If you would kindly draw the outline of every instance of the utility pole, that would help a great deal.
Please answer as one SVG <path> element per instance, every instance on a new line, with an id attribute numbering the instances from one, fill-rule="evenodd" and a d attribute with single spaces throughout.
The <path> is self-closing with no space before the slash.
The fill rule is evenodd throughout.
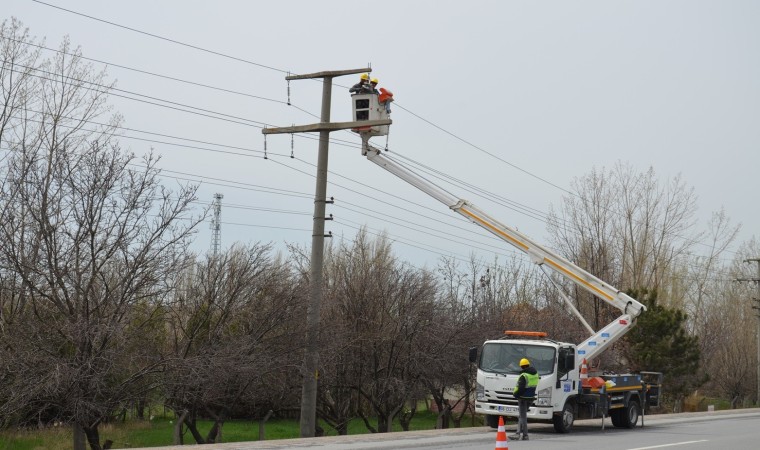
<path id="1" fill-rule="evenodd" d="M 381 120 L 354 122 L 330 122 L 332 79 L 338 76 L 371 72 L 371 68 L 363 68 L 337 71 L 327 71 L 309 74 L 287 76 L 286 80 L 316 79 L 321 78 L 323 83 L 320 123 L 307 125 L 262 129 L 263 135 L 274 134 L 313 132 L 320 131 L 313 221 L 312 243 L 310 267 L 309 301 L 307 311 L 306 347 L 304 355 L 300 426 L 300 437 L 314 437 L 316 429 L 316 409 L 319 372 L 319 353 L 320 313 L 322 293 L 325 219 L 327 177 L 329 133 L 333 131 L 370 126 L 391 125 L 391 120 Z"/>
<path id="2" fill-rule="evenodd" d="M 760 258 L 751 258 L 743 261 L 747 263 L 753 262 L 757 263 L 757 277 L 751 278 L 737 278 L 736 281 L 753 282 L 757 287 L 757 297 L 751 299 L 757 304 L 751 307 L 757 311 L 756 315 L 758 320 L 757 329 L 757 384 L 756 404 L 760 404 Z"/>
<path id="3" fill-rule="evenodd" d="M 223 194 L 219 193 L 214 194 L 213 211 L 213 218 L 210 227 L 212 231 L 212 241 L 211 246 L 212 254 L 215 258 L 219 253 L 221 241 L 221 201 L 223 198 Z"/>

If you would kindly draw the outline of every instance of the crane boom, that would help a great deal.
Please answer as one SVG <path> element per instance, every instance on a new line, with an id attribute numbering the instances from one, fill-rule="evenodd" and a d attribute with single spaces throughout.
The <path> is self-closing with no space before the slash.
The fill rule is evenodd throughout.
<path id="1" fill-rule="evenodd" d="M 519 231 L 501 223 L 470 202 L 456 197 L 397 163 L 383 156 L 380 150 L 368 144 L 368 138 L 363 140 L 363 152 L 369 160 L 439 201 L 455 212 L 470 220 L 529 256 L 532 262 L 549 268 L 588 292 L 620 310 L 624 314 L 577 346 L 578 353 L 590 359 L 605 349 L 629 330 L 633 325 L 636 318 L 647 309 L 644 305 L 561 256 L 535 242 Z"/>

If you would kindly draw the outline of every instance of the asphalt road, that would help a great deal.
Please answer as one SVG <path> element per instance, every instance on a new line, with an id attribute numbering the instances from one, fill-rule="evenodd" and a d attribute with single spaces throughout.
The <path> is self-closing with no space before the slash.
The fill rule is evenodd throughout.
<path id="1" fill-rule="evenodd" d="M 530 424 L 530 441 L 508 441 L 509 449 L 541 449 L 586 450 L 593 449 L 616 450 L 647 450 L 651 449 L 698 450 L 708 449 L 733 450 L 760 449 L 760 408 L 740 410 L 646 416 L 644 425 L 631 430 L 613 428 L 608 418 L 603 431 L 601 419 L 577 421 L 570 434 L 556 434 L 550 424 Z M 486 427 L 332 437 L 205 445 L 202 450 L 312 449 L 359 450 L 419 449 L 471 450 L 489 450 L 495 447 L 496 432 Z M 187 450 L 187 446 L 158 447 L 161 450 Z M 507 425 L 507 434 L 514 431 L 515 425 Z"/>

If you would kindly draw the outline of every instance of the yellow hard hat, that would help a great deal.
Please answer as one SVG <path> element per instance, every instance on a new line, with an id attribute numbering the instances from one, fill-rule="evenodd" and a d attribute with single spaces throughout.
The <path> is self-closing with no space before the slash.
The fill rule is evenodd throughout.
<path id="1" fill-rule="evenodd" d="M 530 366 L 530 363 L 528 359 L 526 358 L 522 358 L 520 361 L 520 365 L 521 367 Z"/>
<path id="2" fill-rule="evenodd" d="M 363 80 L 369 80 L 369 75 L 365 73 L 363 74 L 362 74 L 360 78 Z"/>
<path id="3" fill-rule="evenodd" d="M 376 78 L 372 78 L 371 81 L 371 83 L 375 83 L 376 85 L 378 83 L 378 79 Z"/>

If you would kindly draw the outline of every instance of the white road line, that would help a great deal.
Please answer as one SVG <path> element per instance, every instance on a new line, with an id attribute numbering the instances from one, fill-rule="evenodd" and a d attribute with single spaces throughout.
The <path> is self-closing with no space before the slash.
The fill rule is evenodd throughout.
<path id="1" fill-rule="evenodd" d="M 660 448 L 667 447 L 697 443 L 703 442 L 707 442 L 709 440 L 699 440 L 695 441 L 688 441 L 676 443 L 660 445 L 655 446 L 641 447 L 630 449 L 627 450 L 643 450 Z"/>

